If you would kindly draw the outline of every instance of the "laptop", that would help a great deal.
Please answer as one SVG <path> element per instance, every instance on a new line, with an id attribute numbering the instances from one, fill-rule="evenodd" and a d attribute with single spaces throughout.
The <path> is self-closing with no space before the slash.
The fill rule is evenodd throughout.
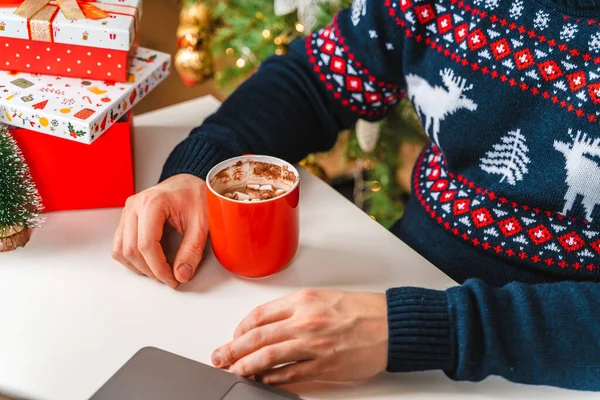
<path id="1" fill-rule="evenodd" d="M 138 352 L 101 388 L 92 396 L 90 400 L 265 400 L 300 400 L 299 396 L 247 379 L 243 378 L 195 361 L 152 347 L 146 347 Z"/>

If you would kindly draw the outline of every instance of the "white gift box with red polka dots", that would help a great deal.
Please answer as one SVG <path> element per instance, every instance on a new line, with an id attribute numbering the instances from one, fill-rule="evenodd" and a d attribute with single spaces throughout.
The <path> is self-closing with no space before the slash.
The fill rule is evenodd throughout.
<path id="1" fill-rule="evenodd" d="M 15 15 L 16 6 L 0 6 L 0 70 L 5 70 L 94 79 L 109 79 L 125 83 L 127 79 L 127 71 L 131 57 L 135 52 L 137 45 L 137 33 L 141 9 L 141 0 L 102 0 L 89 3 L 105 12 L 108 17 L 97 19 L 88 19 L 70 20 L 65 17 L 57 3 L 53 2 L 43 8 L 31 18 L 25 18 Z"/>
<path id="2" fill-rule="evenodd" d="M 18 127 L 88 144 L 90 144 L 100 136 L 169 75 L 171 68 L 171 55 L 143 48 L 138 48 L 129 71 L 129 82 L 122 83 L 106 80 L 91 80 L 15 72 L 0 71 L 0 122 Z"/>

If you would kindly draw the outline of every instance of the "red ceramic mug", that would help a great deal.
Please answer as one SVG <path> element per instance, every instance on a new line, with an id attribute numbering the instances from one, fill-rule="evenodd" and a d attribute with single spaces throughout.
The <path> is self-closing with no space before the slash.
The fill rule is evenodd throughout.
<path id="1" fill-rule="evenodd" d="M 291 262 L 297 251 L 299 240 L 299 173 L 291 164 L 275 157 L 250 155 L 230 159 L 215 166 L 207 175 L 209 221 L 211 242 L 216 258 L 225 268 L 234 273 L 246 277 L 257 278 L 269 276 L 282 270 Z M 222 194 L 228 191 L 257 183 L 263 185 L 270 184 L 287 192 L 275 198 L 250 202 L 231 199 Z"/>

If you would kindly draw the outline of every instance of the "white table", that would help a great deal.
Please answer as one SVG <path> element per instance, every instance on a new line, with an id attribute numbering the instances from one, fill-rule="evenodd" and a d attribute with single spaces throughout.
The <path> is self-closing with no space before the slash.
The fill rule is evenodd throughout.
<path id="1" fill-rule="evenodd" d="M 210 252 L 193 281 L 176 291 L 154 281 L 135 275 L 112 260 L 110 254 L 111 241 L 120 213 L 118 209 L 48 214 L 45 226 L 38 231 L 25 249 L 0 255 L 0 389 L 21 396 L 43 400 L 81 400 L 89 397 L 138 350 L 145 346 L 155 346 L 208 364 L 212 350 L 230 339 L 236 325 L 254 306 L 305 287 L 330 287 L 364 291 L 383 291 L 391 285 L 417 285 L 441 289 L 454 285 L 450 279 L 325 184 L 306 172 L 301 171 L 301 242 L 298 256 L 287 270 L 269 279 L 251 280 L 237 278 L 220 267 Z M 495 377 L 479 384 L 452 382 L 440 372 L 384 376 L 366 382 L 348 385 L 308 384 L 291 388 L 308 399 L 505 399 L 519 397 L 546 399 L 591 398 L 596 395 L 511 384 Z M 170 150 L 219 105 L 215 99 L 206 97 L 135 118 L 137 190 L 153 185 Z"/>

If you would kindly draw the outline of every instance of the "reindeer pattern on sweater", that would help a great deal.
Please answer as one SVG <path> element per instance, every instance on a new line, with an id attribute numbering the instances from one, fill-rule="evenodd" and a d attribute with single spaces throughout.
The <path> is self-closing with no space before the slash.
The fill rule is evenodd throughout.
<path id="1" fill-rule="evenodd" d="M 579 131 L 571 144 L 556 140 L 554 142 L 554 148 L 564 155 L 565 159 L 566 181 L 568 186 L 568 190 L 565 195 L 565 199 L 566 203 L 562 213 L 566 215 L 573 207 L 577 197 L 581 197 L 587 220 L 592 221 L 592 214 L 596 206 L 600 204 L 600 138 L 593 139 Z M 569 136 L 572 137 L 573 131 L 569 129 Z"/>
<path id="2" fill-rule="evenodd" d="M 477 104 L 472 100 L 466 97 L 465 93 L 473 88 L 473 84 L 468 86 L 466 80 L 456 76 L 451 69 L 445 69 L 439 73 L 446 88 L 436 86 L 432 86 L 423 78 L 413 74 L 409 74 L 406 78 L 407 84 L 408 96 L 413 103 L 418 113 L 425 122 L 424 124 L 425 132 L 430 135 L 433 141 L 439 145 L 440 122 L 449 116 L 462 109 L 473 111 L 477 111 Z"/>

